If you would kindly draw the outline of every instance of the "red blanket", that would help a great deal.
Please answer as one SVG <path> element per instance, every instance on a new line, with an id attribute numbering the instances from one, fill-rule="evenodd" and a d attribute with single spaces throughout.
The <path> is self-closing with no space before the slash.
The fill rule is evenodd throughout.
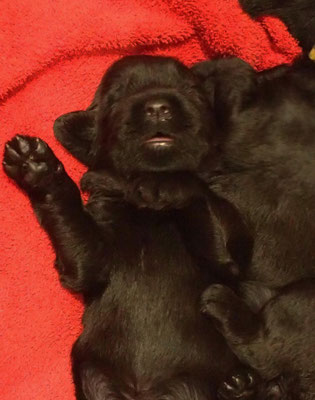
<path id="1" fill-rule="evenodd" d="M 65 165 L 71 176 L 78 181 L 85 168 L 69 156 L 55 141 L 52 131 L 53 120 L 60 114 L 87 106 L 103 73 L 111 62 L 124 55 L 140 53 L 172 55 L 189 64 L 199 60 L 221 55 L 237 55 L 260 69 L 292 61 L 300 49 L 280 21 L 270 18 L 255 22 L 242 12 L 236 0 L 106 0 L 21 0 L 17 1 L 3 0 L 1 4 L 0 23 L 0 54 L 1 62 L 0 85 L 0 135 L 2 144 L 16 133 L 21 133 L 39 136 L 48 142 Z M 71 346 L 80 331 L 81 301 L 62 289 L 53 266 L 54 255 L 46 233 L 39 227 L 26 196 L 0 171 L 0 246 L 1 250 L 0 301 L 0 400 L 69 400 L 74 398 L 71 380 L 69 357 Z"/>

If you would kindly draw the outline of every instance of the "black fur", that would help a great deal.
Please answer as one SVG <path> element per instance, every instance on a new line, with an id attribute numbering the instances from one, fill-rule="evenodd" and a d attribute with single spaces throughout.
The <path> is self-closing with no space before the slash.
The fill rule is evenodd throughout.
<path id="1" fill-rule="evenodd" d="M 203 295 L 203 301 L 204 311 L 216 320 L 218 329 L 222 332 L 231 347 L 240 360 L 256 369 L 268 384 L 262 384 L 257 394 L 257 399 L 306 400 L 313 400 L 315 396 L 315 367 L 314 360 L 315 338 L 314 334 L 315 326 L 315 280 L 309 280 L 294 283 L 281 290 L 259 313 L 253 313 L 250 308 L 227 287 L 220 285 L 213 285 L 208 288 Z"/>
<path id="2" fill-rule="evenodd" d="M 315 113 L 315 64 L 306 59 L 299 60 L 292 66 L 284 66 L 256 74 L 248 65 L 237 59 L 205 62 L 195 66 L 195 72 L 203 81 L 222 129 L 222 171 L 216 176 L 209 176 L 209 186 L 218 195 L 227 199 L 240 211 L 251 230 L 254 242 L 252 263 L 243 276 L 243 281 L 237 291 L 242 300 L 238 302 L 236 296 L 225 295 L 226 288 L 214 286 L 205 295 L 207 299 L 212 297 L 216 299 L 213 307 L 207 308 L 208 312 L 220 320 L 220 328 L 229 342 L 239 339 L 244 341 L 244 347 L 231 347 L 242 360 L 254 367 L 267 379 L 277 378 L 277 374 L 283 374 L 281 382 L 274 381 L 263 391 L 262 398 L 267 398 L 267 394 L 275 398 L 314 399 L 314 340 L 310 338 L 313 326 L 311 293 L 315 292 L 310 282 L 303 293 L 303 283 L 295 288 L 295 282 L 307 278 L 315 278 L 315 202 Z M 292 290 L 281 291 L 286 285 L 292 285 Z M 284 293 L 268 303 L 268 301 L 280 293 Z M 267 302 L 266 308 L 255 316 Z M 281 337 L 281 348 L 277 345 Z M 294 338 L 296 346 L 292 344 Z"/>
<path id="3" fill-rule="evenodd" d="M 215 92 L 214 110 L 219 119 L 222 141 L 219 145 L 222 153 L 220 172 L 211 172 L 203 177 L 208 182 L 212 191 L 234 204 L 250 227 L 254 242 L 252 265 L 246 271 L 244 281 L 256 281 L 271 288 L 281 287 L 291 282 L 315 275 L 315 249 L 313 245 L 315 237 L 315 189 L 313 184 L 315 180 L 315 113 L 315 64 L 307 60 L 301 60 L 291 67 L 284 66 L 256 74 L 247 64 L 237 59 L 226 59 L 201 63 L 195 67 L 195 73 L 200 76 L 211 100 Z"/>
<path id="4" fill-rule="evenodd" d="M 290 32 L 299 42 L 302 48 L 308 53 L 315 44 L 315 2 L 312 0 L 239 0 L 240 3 L 244 10 L 253 17 L 257 17 L 263 15 L 271 15 L 280 18 L 287 26 Z"/>
<path id="5" fill-rule="evenodd" d="M 239 364 L 212 323 L 200 313 L 199 298 L 204 289 L 213 282 L 229 282 L 232 286 L 251 258 L 251 238 L 237 210 L 229 202 L 210 193 L 199 175 L 220 168 L 218 138 L 212 114 L 198 78 L 187 68 L 175 60 L 159 57 L 129 57 L 116 62 L 105 75 L 88 110 L 64 115 L 55 122 L 56 135 L 69 151 L 89 166 L 89 171 L 82 180 L 82 187 L 91 194 L 87 206 L 82 205 L 79 190 L 46 144 L 39 139 L 26 136 L 17 136 L 7 143 L 4 159 L 4 169 L 27 193 L 42 225 L 48 233 L 56 251 L 56 265 L 63 285 L 73 291 L 83 293 L 85 302 L 82 333 L 74 345 L 72 353 L 73 373 L 77 399 L 88 400 L 141 398 L 146 399 L 214 399 L 217 386 L 229 371 Z M 166 146 L 152 146 L 152 138 L 166 137 Z"/>

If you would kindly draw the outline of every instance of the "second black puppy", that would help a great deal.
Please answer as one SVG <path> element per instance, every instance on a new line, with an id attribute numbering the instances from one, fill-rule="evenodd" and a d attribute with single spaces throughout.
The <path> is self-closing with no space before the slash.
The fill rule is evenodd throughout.
<path id="1" fill-rule="evenodd" d="M 210 284 L 238 273 L 238 265 L 246 264 L 249 258 L 250 240 L 236 211 L 225 201 L 214 198 L 209 202 L 204 186 L 197 177 L 197 172 L 213 170 L 218 167 L 218 151 L 213 120 L 198 80 L 190 70 L 175 60 L 156 57 L 129 57 L 118 62 L 107 72 L 89 110 L 68 114 L 57 120 L 55 130 L 60 141 L 75 155 L 90 167 L 83 180 L 83 187 L 91 194 L 87 207 L 83 206 L 78 188 L 66 173 L 62 165 L 45 143 L 38 138 L 17 136 L 7 143 L 4 160 L 5 171 L 26 191 L 42 225 L 49 234 L 57 255 L 56 265 L 65 288 L 83 293 L 86 306 L 83 321 L 84 328 L 72 351 L 73 371 L 77 400 L 126 399 L 214 399 L 218 384 L 238 362 L 212 324 L 199 312 L 199 298 L 204 289 Z M 209 220 L 209 208 L 213 208 L 213 221 Z"/>
<path id="2" fill-rule="evenodd" d="M 205 62 L 195 66 L 195 71 L 204 81 L 204 86 L 216 111 L 222 134 L 222 172 L 216 176 L 209 176 L 209 184 L 212 190 L 235 205 L 249 224 L 254 241 L 252 260 L 237 291 L 241 298 L 239 305 L 236 296 L 229 296 L 229 289 L 208 291 L 209 306 L 207 310 L 222 323 L 224 333 L 231 344 L 242 339 L 244 344 L 233 347 L 243 360 L 262 373 L 262 378 L 273 379 L 283 372 L 281 381 L 290 389 L 278 392 L 278 398 L 285 398 L 294 393 L 294 399 L 314 398 L 314 352 L 311 351 L 314 341 L 310 334 L 314 325 L 312 315 L 305 317 L 312 312 L 314 291 L 308 284 L 303 295 L 303 284 L 297 290 L 289 291 L 283 287 L 294 287 L 295 282 L 315 277 L 314 261 L 315 257 L 315 192 L 314 188 L 315 176 L 315 120 L 314 116 L 315 100 L 315 64 L 305 57 L 290 66 L 281 66 L 258 74 L 246 63 L 238 59 L 224 59 Z"/>
<path id="3" fill-rule="evenodd" d="M 290 32 L 299 42 L 302 48 L 307 52 L 309 52 L 315 44 L 315 2 L 311 0 L 240 0 L 241 7 L 252 16 L 257 17 L 263 15 L 270 15 L 278 17 L 286 24 Z"/>

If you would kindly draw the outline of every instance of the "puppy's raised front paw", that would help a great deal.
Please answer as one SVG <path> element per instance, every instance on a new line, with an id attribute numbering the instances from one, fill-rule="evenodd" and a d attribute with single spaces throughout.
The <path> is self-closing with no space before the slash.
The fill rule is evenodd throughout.
<path id="1" fill-rule="evenodd" d="M 44 141 L 35 137 L 17 135 L 7 143 L 6 142 L 3 162 L 3 166 L 6 174 L 16 182 L 19 186 L 27 191 L 31 191 L 37 189 L 48 189 L 48 187 L 55 177 L 60 175 L 64 170 L 61 162 L 57 159 L 52 151 Z"/>
<path id="2" fill-rule="evenodd" d="M 260 381 L 259 375 L 250 369 L 243 368 L 235 371 L 221 384 L 218 390 L 218 395 L 219 399 L 227 400 L 248 399 L 252 399 L 257 392 Z"/>

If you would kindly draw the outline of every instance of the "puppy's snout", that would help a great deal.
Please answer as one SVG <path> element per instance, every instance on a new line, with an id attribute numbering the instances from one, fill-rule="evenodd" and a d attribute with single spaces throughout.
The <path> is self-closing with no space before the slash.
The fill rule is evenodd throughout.
<path id="1" fill-rule="evenodd" d="M 146 119 L 147 119 L 154 122 L 166 121 L 172 118 L 172 114 L 171 105 L 167 100 L 163 99 L 157 99 L 153 100 L 147 101 L 144 107 L 145 115 Z"/>

